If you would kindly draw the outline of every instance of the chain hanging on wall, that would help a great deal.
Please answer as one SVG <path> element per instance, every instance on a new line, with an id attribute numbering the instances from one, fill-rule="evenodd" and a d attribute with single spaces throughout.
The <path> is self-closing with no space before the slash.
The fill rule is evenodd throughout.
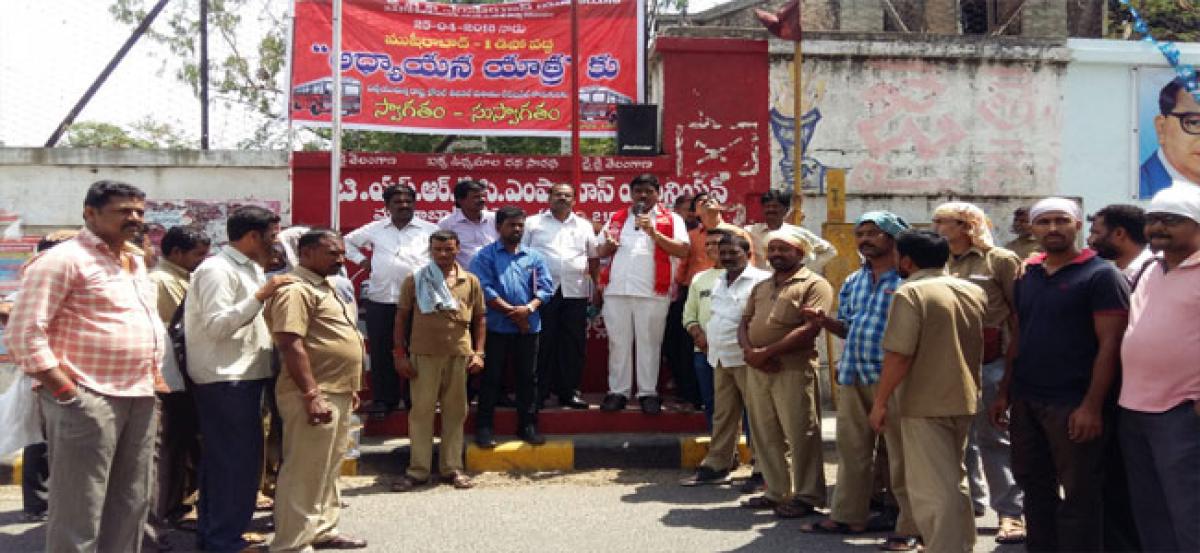
<path id="1" fill-rule="evenodd" d="M 1181 52 L 1175 43 L 1170 41 L 1159 41 L 1151 35 L 1149 25 L 1137 10 L 1131 5 L 1130 0 L 1118 0 L 1129 11 L 1133 21 L 1133 30 L 1143 36 L 1141 40 L 1155 46 L 1164 56 L 1175 72 L 1187 91 L 1200 103 L 1200 86 L 1198 82 L 1196 69 L 1194 65 L 1181 63 Z"/>

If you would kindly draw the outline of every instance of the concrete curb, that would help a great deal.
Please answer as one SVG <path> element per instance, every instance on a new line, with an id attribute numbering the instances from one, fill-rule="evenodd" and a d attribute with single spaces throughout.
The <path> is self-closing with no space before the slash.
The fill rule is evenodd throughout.
<path id="1" fill-rule="evenodd" d="M 470 472 L 526 472 L 607 469 L 695 469 L 708 452 L 710 438 L 706 436 L 652 434 L 648 435 L 593 435 L 549 436 L 545 445 L 534 446 L 518 441 L 505 441 L 493 449 L 483 449 L 471 444 L 465 448 L 465 469 Z M 402 438 L 376 442 L 364 442 L 360 447 L 356 475 L 401 475 L 409 463 L 410 450 L 408 440 Z M 750 451 L 743 437 L 738 446 L 738 455 L 741 463 L 750 462 Z M 432 466 L 437 466 L 437 449 Z M 833 444 L 825 444 L 825 449 L 830 449 Z"/>

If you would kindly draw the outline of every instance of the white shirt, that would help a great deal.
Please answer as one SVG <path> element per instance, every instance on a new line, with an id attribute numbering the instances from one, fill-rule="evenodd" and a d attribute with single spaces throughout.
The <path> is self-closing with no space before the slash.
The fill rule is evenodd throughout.
<path id="1" fill-rule="evenodd" d="M 404 280 L 418 268 L 429 262 L 429 236 L 439 228 L 435 225 L 415 217 L 403 228 L 397 228 L 390 219 L 374 221 L 355 230 L 345 236 L 346 258 L 360 266 L 365 258 L 361 248 L 368 247 L 372 250 L 370 277 L 367 282 L 366 299 L 377 303 L 394 304 L 398 301 L 400 287 Z"/>
<path id="2" fill-rule="evenodd" d="M 637 228 L 635 223 L 636 217 L 630 214 L 626 219 L 617 239 L 619 246 L 611 262 L 608 285 L 605 290 L 604 295 L 646 297 L 664 297 L 655 293 L 654 286 L 655 266 L 654 259 L 655 243 L 649 234 Z M 670 213 L 673 223 L 673 240 L 686 244 L 690 244 L 685 224 L 678 214 Z M 680 260 L 671 255 L 670 260 L 672 282 Z M 656 218 L 660 209 L 656 206 L 651 214 L 651 218 Z M 605 229 L 612 234 L 611 219 Z"/>
<path id="3" fill-rule="evenodd" d="M 808 254 L 805 259 L 805 266 L 814 272 L 821 273 L 825 265 L 832 259 L 837 257 L 837 250 L 830 242 L 803 227 L 783 223 L 779 230 L 792 230 L 801 234 L 813 245 L 813 251 Z M 755 223 L 745 227 L 746 231 L 750 233 L 753 241 L 755 267 L 766 270 L 770 268 L 766 253 L 766 235 L 771 232 L 765 223 Z"/>
<path id="4" fill-rule="evenodd" d="M 1142 270 L 1145 264 L 1156 256 L 1147 246 L 1144 250 L 1121 271 L 1132 286 L 1134 280 Z"/>
<path id="5" fill-rule="evenodd" d="M 526 218 L 523 240 L 523 245 L 539 253 L 545 260 L 554 282 L 559 285 L 563 298 L 589 298 L 589 287 L 588 259 L 596 257 L 595 235 L 591 223 L 573 213 L 569 214 L 565 221 L 559 221 L 550 211 Z"/>
<path id="6" fill-rule="evenodd" d="M 752 290 L 755 285 L 771 276 L 771 272 L 748 265 L 732 284 L 728 283 L 726 274 L 717 278 L 711 292 L 711 314 L 705 329 L 708 345 L 707 359 L 711 366 L 737 367 L 745 365 L 742 350 L 737 341 L 737 331 Z"/>
<path id="7" fill-rule="evenodd" d="M 498 234 L 495 223 L 495 211 L 483 209 L 479 223 L 467 219 L 460 209 L 456 207 L 452 213 L 436 223 L 440 229 L 453 231 L 458 235 L 460 250 L 455 260 L 464 267 L 469 267 L 474 257 L 479 250 L 497 240 Z"/>
<path id="8" fill-rule="evenodd" d="M 262 314 L 263 304 L 253 296 L 266 281 L 263 268 L 230 245 L 225 245 L 219 253 L 203 261 L 192 275 L 190 288 L 185 301 L 184 321 L 188 373 L 197 384 L 264 379 L 271 377 L 272 338 Z"/>

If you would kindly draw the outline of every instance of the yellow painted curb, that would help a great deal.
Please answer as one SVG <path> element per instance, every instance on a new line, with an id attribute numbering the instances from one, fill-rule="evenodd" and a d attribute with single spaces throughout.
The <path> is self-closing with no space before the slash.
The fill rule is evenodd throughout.
<path id="1" fill-rule="evenodd" d="M 554 440 L 540 446 L 535 446 L 519 441 L 501 443 L 495 449 L 484 449 L 472 444 L 468 446 L 466 453 L 466 470 L 473 472 L 509 472 L 563 470 L 572 470 L 574 466 L 574 451 L 573 442 L 568 440 Z"/>
<path id="2" fill-rule="evenodd" d="M 355 458 L 344 458 L 342 461 L 340 471 L 341 476 L 358 476 L 358 471 L 359 459 Z"/>
<path id="3" fill-rule="evenodd" d="M 23 453 L 19 453 L 15 455 L 11 464 L 12 468 L 12 473 L 11 480 L 13 485 L 21 485 L 23 476 Z"/>
<path id="4" fill-rule="evenodd" d="M 699 437 L 688 437 L 680 438 L 680 453 L 681 469 L 693 469 L 698 467 L 708 453 L 712 438 L 705 436 Z M 737 449 L 740 462 L 744 464 L 749 463 L 751 454 L 744 435 L 739 437 Z"/>

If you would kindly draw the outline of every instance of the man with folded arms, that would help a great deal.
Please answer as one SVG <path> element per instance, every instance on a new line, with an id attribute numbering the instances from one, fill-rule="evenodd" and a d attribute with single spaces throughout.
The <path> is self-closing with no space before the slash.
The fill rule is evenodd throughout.
<path id="1" fill-rule="evenodd" d="M 331 277 L 340 272 L 345 254 L 342 238 L 333 230 L 313 229 L 301 236 L 298 243 L 299 266 L 292 271 L 297 283 L 277 290 L 264 306 L 265 316 L 282 357 L 284 369 L 277 380 L 275 392 L 283 425 L 283 461 L 279 474 L 275 502 L 275 536 L 270 548 L 274 551 L 303 551 L 307 549 L 364 549 L 368 542 L 338 533 L 341 504 L 337 481 L 348 444 L 351 414 L 358 404 L 364 353 L 362 336 L 358 333 L 356 306 L 342 300 Z"/>
<path id="2" fill-rule="evenodd" d="M 812 514 L 818 505 L 825 505 L 826 494 L 820 424 L 816 343 L 821 327 L 803 316 L 805 308 L 828 310 L 833 303 L 833 291 L 828 281 L 803 266 L 812 246 L 803 235 L 793 230 L 779 230 L 768 234 L 766 253 L 774 273 L 753 287 L 738 330 L 738 341 L 743 350 L 743 359 L 750 368 L 746 381 L 746 394 L 754 445 L 758 446 L 756 461 L 761 467 L 766 483 L 766 494 L 745 501 L 743 507 L 758 509 L 772 508 L 779 517 L 795 518 Z"/>

